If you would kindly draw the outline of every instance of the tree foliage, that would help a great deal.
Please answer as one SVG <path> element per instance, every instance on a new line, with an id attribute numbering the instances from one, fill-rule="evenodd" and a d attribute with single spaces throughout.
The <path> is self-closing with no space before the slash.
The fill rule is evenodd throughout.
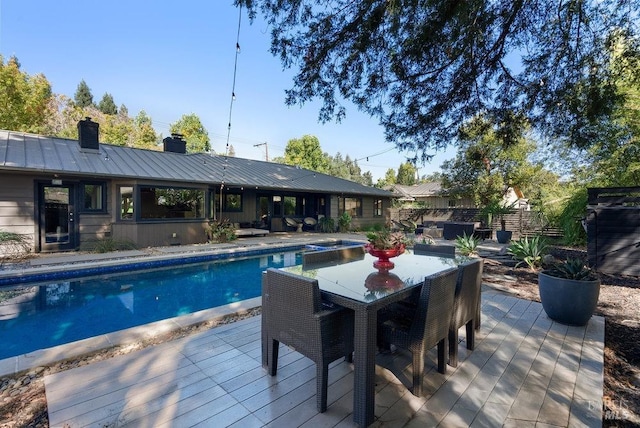
<path id="1" fill-rule="evenodd" d="M 410 186 L 417 183 L 416 176 L 417 170 L 415 166 L 409 162 L 404 162 L 399 166 L 397 175 L 396 179 L 396 183 L 402 185 L 406 185 Z"/>
<path id="2" fill-rule="evenodd" d="M 317 137 L 310 135 L 305 135 L 302 137 L 289 140 L 285 149 L 283 163 L 291 165 L 297 166 L 315 171 L 324 173 L 328 173 L 328 161 L 321 149 L 320 143 Z"/>
<path id="3" fill-rule="evenodd" d="M 430 150 L 441 148 L 456 140 L 458 126 L 481 113 L 500 126 L 506 142 L 516 142 L 512 123 L 525 115 L 536 131 L 577 147 L 587 147 L 596 142 L 621 96 L 615 89 L 615 71 L 610 66 L 612 33 L 624 32 L 627 40 L 637 40 L 639 0 L 531 1 L 448 1 L 432 0 L 420 1 L 338 0 L 320 3 L 313 0 L 235 0 L 235 4 L 247 7 L 252 18 L 261 13 L 271 27 L 271 52 L 296 73 L 292 88 L 287 91 L 285 102 L 290 105 L 321 99 L 320 121 L 341 120 L 345 114 L 344 99 L 350 100 L 384 125 L 387 139 L 395 142 L 400 150 L 415 151 L 415 157 L 424 161 L 430 157 Z M 637 42 L 626 46 L 625 57 L 640 58 Z"/>
<path id="4" fill-rule="evenodd" d="M 534 168 L 527 158 L 536 149 L 534 144 L 524 138 L 524 124 L 522 120 L 518 127 L 520 136 L 513 141 L 513 136 L 508 137 L 510 141 L 505 141 L 504 136 L 500 134 L 500 126 L 492 123 L 485 117 L 479 115 L 462 127 L 458 137 L 461 143 L 455 158 L 444 162 L 442 166 L 442 185 L 452 196 L 467 197 L 473 198 L 479 206 L 483 207 L 502 200 L 509 187 L 521 187 L 529 184 Z"/>
<path id="5" fill-rule="evenodd" d="M 102 98 L 98 105 L 98 109 L 103 113 L 109 115 L 115 115 L 118 111 L 113 99 L 112 95 L 108 93 L 105 93 Z"/>
<path id="6" fill-rule="evenodd" d="M 322 151 L 320 143 L 317 137 L 310 135 L 305 135 L 298 139 L 290 139 L 286 147 L 284 156 L 274 158 L 273 161 L 290 165 L 296 165 L 304 168 L 352 181 L 369 186 L 373 186 L 373 178 L 370 172 L 363 173 L 356 160 L 353 160 L 347 155 L 344 159 L 339 152 L 332 156 Z"/>
<path id="7" fill-rule="evenodd" d="M 74 100 L 77 106 L 81 108 L 89 107 L 93 105 L 93 96 L 89 87 L 85 81 L 82 79 L 77 88 L 74 96 Z"/>
<path id="8" fill-rule="evenodd" d="M 378 179 L 377 184 L 376 182 L 376 187 L 383 188 L 391 185 L 396 184 L 396 182 L 397 178 L 395 170 L 393 168 L 389 168 L 385 173 L 385 177 Z"/>
<path id="9" fill-rule="evenodd" d="M 43 131 L 48 117 L 52 99 L 51 87 L 45 76 L 41 74 L 31 76 L 20 70 L 20 64 L 15 57 L 10 58 L 5 65 L 4 58 L 0 54 L 0 112 L 0 129 L 39 133 Z"/>
<path id="10" fill-rule="evenodd" d="M 614 49 L 614 59 L 611 66 L 616 69 L 615 75 L 619 76 L 616 87 L 623 101 L 615 110 L 613 116 L 614 121 L 608 136 L 597 141 L 588 152 L 589 163 L 583 174 L 584 178 L 594 186 L 637 186 L 640 181 L 640 79 L 636 77 L 634 71 L 640 68 L 640 59 L 624 55 L 628 50 L 629 41 L 620 36 L 617 40 Z"/>
<path id="11" fill-rule="evenodd" d="M 199 117 L 196 114 L 192 113 L 187 115 L 183 115 L 178 121 L 170 125 L 170 132 L 173 133 L 181 134 L 186 141 L 187 152 L 190 153 L 210 152 L 210 144 L 208 132 L 204 127 Z"/>
<path id="12" fill-rule="evenodd" d="M 137 116 L 133 120 L 134 131 L 133 135 L 134 135 L 133 147 L 159 150 L 158 140 L 158 136 L 153 128 L 151 119 L 144 110 L 141 110 Z"/>

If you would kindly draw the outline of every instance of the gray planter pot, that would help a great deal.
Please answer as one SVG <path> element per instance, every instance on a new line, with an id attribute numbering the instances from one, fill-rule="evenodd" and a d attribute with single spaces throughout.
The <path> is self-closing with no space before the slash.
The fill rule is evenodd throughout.
<path id="1" fill-rule="evenodd" d="M 587 324 L 596 308 L 600 289 L 600 283 L 599 279 L 590 281 L 584 280 L 574 280 L 556 277 L 549 275 L 542 271 L 538 278 L 540 298 L 544 309 L 547 315 L 552 319 L 563 324 L 581 326 Z"/>
<path id="2" fill-rule="evenodd" d="M 501 230 L 497 230 L 496 233 L 496 238 L 498 242 L 503 244 L 507 243 L 511 240 L 512 236 L 512 231 Z"/>

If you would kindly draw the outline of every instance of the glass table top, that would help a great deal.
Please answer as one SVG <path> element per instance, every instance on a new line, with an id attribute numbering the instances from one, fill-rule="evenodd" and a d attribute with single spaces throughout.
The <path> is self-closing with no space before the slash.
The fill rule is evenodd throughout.
<path id="1" fill-rule="evenodd" d="M 372 302 L 408 287 L 413 287 L 423 282 L 425 277 L 447 269 L 456 267 L 469 258 L 462 256 L 457 256 L 453 258 L 438 256 L 415 255 L 411 250 L 407 250 L 402 255 L 390 259 L 395 265 L 391 270 L 377 269 L 372 264 L 378 259 L 367 253 L 363 257 L 355 259 L 348 259 L 320 264 L 316 263 L 289 267 L 281 270 L 307 277 L 317 279 L 321 290 L 332 293 L 361 302 Z"/>

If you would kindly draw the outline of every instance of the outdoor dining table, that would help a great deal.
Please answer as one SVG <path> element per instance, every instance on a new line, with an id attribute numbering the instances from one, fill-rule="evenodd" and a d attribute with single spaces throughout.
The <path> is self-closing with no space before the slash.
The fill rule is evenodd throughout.
<path id="1" fill-rule="evenodd" d="M 416 255 L 409 249 L 403 254 L 390 260 L 396 265 L 389 271 L 375 269 L 373 265 L 377 258 L 367 253 L 363 259 L 345 259 L 328 263 L 307 265 L 284 268 L 281 270 L 317 279 L 324 300 L 352 309 L 355 313 L 354 340 L 354 422 L 359 426 L 366 427 L 374 421 L 375 396 L 375 363 L 377 348 L 376 340 L 378 311 L 390 304 L 408 297 L 416 287 L 421 286 L 426 276 L 454 267 L 468 259 L 464 257 L 453 258 L 434 256 Z"/>

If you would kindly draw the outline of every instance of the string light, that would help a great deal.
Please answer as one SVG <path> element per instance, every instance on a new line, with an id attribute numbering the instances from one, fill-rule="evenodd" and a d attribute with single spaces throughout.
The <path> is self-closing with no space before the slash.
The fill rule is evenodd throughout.
<path id="1" fill-rule="evenodd" d="M 241 25 L 242 9 L 240 5 L 239 11 L 236 46 L 236 50 L 234 64 L 233 79 L 230 104 L 228 125 L 226 143 L 225 155 L 220 188 L 220 218 L 222 218 L 223 202 L 223 190 L 225 186 L 225 176 L 228 163 L 228 157 L 230 144 L 229 144 L 231 129 L 231 121 L 234 101 L 236 100 L 236 95 L 235 90 L 237 71 L 238 55 L 240 52 L 240 46 L 239 41 Z"/>

